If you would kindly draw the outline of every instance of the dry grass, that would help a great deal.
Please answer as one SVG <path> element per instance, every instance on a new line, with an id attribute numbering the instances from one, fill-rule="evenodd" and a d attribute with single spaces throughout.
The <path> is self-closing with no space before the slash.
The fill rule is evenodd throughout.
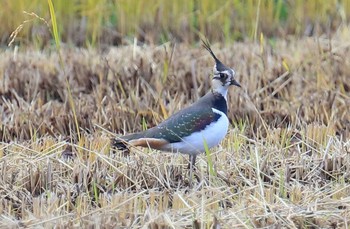
<path id="1" fill-rule="evenodd" d="M 8 227 L 128 227 L 173 228 L 192 227 L 253 228 L 257 227 L 324 228 L 348 228 L 350 215 L 350 141 L 350 83 L 350 57 L 349 29 L 344 27 L 330 40 L 323 37 L 298 40 L 278 40 L 272 44 L 263 41 L 260 45 L 249 43 L 237 43 L 229 46 L 213 45 L 213 49 L 224 63 L 235 68 L 243 89 L 232 88 L 229 95 L 229 117 L 233 124 L 223 144 L 211 151 L 217 176 L 208 175 L 205 155 L 199 157 L 196 183 L 193 189 L 188 189 L 187 158 L 180 155 L 164 154 L 149 149 L 133 149 L 130 155 L 110 151 L 108 130 L 119 134 L 141 130 L 143 125 L 152 126 L 204 94 L 210 87 L 209 75 L 214 62 L 202 48 L 177 44 L 173 50 L 169 44 L 156 47 L 127 46 L 101 51 L 63 48 L 62 53 L 65 70 L 61 69 L 57 55 L 49 51 L 3 52 L 0 61 L 1 80 L 0 161 L 1 227 Z M 82 137 L 78 141 L 64 76 L 68 76 Z"/>

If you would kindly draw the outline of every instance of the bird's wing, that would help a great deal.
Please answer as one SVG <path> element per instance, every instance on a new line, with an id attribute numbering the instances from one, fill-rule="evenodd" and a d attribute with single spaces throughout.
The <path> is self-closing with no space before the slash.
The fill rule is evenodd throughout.
<path id="1" fill-rule="evenodd" d="M 148 138 L 165 139 L 170 143 L 179 142 L 185 137 L 190 135 L 194 132 L 197 132 L 205 129 L 209 125 L 213 122 L 218 120 L 222 115 L 215 113 L 210 107 L 192 106 L 187 108 L 186 108 L 175 114 L 168 119 L 161 123 L 157 126 L 150 129 L 144 132 L 144 137 Z"/>

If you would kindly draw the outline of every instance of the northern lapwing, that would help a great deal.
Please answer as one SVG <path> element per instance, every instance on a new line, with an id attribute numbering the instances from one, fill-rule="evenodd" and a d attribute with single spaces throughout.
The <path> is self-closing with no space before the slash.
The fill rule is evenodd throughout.
<path id="1" fill-rule="evenodd" d="M 196 156 L 200 153 L 205 152 L 205 144 L 210 148 L 218 145 L 227 133 L 229 125 L 229 120 L 227 116 L 227 94 L 229 87 L 233 85 L 241 87 L 239 83 L 235 80 L 235 70 L 226 66 L 217 58 L 211 49 L 208 41 L 203 41 L 203 47 L 209 52 L 216 62 L 213 68 L 212 88 L 207 94 L 191 105 L 179 111 L 162 122 L 160 124 L 145 131 L 140 132 L 115 138 L 112 143 L 114 147 L 120 150 L 127 150 L 129 145 L 134 146 L 148 147 L 163 151 L 178 152 L 189 155 L 190 181 L 192 178 L 192 171 L 196 161 Z"/>

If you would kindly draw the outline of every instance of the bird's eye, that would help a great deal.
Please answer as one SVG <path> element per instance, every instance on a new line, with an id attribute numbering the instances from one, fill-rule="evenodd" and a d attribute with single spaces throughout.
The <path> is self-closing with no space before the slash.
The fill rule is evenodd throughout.
<path id="1" fill-rule="evenodd" d="M 226 77 L 226 74 L 222 73 L 220 73 L 220 78 L 223 79 Z"/>

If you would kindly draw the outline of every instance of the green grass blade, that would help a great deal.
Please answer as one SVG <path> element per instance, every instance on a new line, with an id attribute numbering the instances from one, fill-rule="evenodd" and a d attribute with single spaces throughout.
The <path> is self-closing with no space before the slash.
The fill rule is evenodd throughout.
<path id="1" fill-rule="evenodd" d="M 209 170 L 209 173 L 210 175 L 215 177 L 216 175 L 216 171 L 214 169 L 211 155 L 209 149 L 209 148 L 205 139 L 203 139 L 203 142 L 206 155 L 207 159 L 208 166 Z"/>
<path id="2" fill-rule="evenodd" d="M 48 0 L 48 2 L 50 13 L 52 24 L 52 31 L 55 41 L 57 53 L 58 53 L 61 67 L 64 72 L 65 77 L 66 75 L 63 60 L 60 51 L 60 41 L 58 33 L 57 22 L 54 8 L 53 4 L 51 0 Z M 68 79 L 66 76 L 66 85 L 68 90 L 69 102 L 70 105 L 72 110 L 75 124 L 78 138 L 78 140 L 79 142 L 81 138 L 78 121 L 75 108 L 74 102 L 71 90 Z"/>
<path id="3" fill-rule="evenodd" d="M 52 29 L 56 46 L 56 47 L 59 51 L 60 47 L 60 41 L 58 33 L 56 17 L 53 4 L 51 0 L 48 0 L 49 9 L 52 23 Z"/>

